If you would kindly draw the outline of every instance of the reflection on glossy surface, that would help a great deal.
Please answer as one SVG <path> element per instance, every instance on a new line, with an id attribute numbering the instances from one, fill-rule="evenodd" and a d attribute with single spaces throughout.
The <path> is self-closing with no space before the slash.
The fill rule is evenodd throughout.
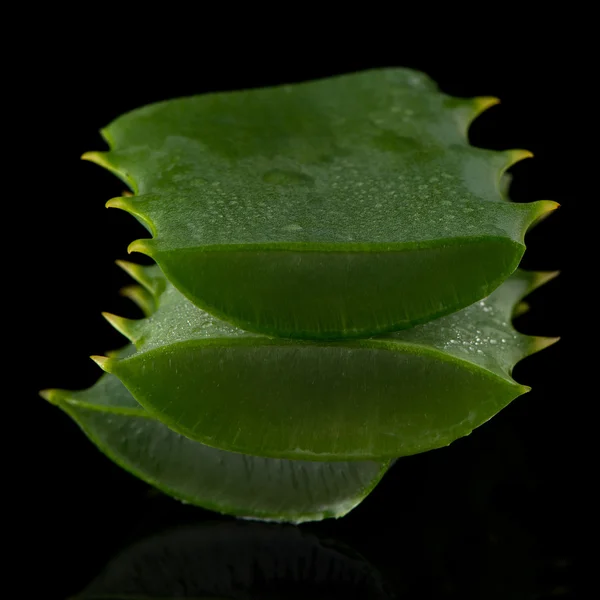
<path id="1" fill-rule="evenodd" d="M 370 600 L 568 600 L 589 596 L 577 596 L 578 545 L 574 542 L 575 523 L 569 498 L 573 485 L 560 486 L 552 475 L 554 464 L 548 464 L 548 474 L 535 475 L 533 458 L 552 449 L 527 443 L 507 419 L 501 418 L 447 449 L 398 460 L 387 478 L 363 504 L 345 518 L 295 526 L 232 520 L 177 503 L 155 491 L 125 503 L 126 518 L 121 519 L 115 510 L 102 523 L 106 532 L 90 537 L 81 548 L 79 563 L 72 551 L 63 567 L 71 581 L 69 595 L 76 600 L 135 600 L 185 598 L 200 600 L 331 600 L 336 598 Z M 113 553 L 113 558 L 89 586 L 84 578 L 75 587 L 74 582 L 85 570 L 91 580 Z M 534 419 L 524 404 L 521 412 L 512 411 L 515 421 Z M 127 540 L 136 539 L 124 552 L 114 554 Z M 91 527 L 101 515 L 86 519 L 85 526 Z M 554 510 L 560 502 L 564 515 Z M 198 524 L 197 519 L 212 519 Z"/>
<path id="2" fill-rule="evenodd" d="M 175 598 L 192 598 L 196 600 L 328 600 L 336 598 L 371 600 L 387 600 L 395 597 L 388 593 L 378 571 L 356 552 L 336 542 L 321 540 L 293 526 L 242 522 L 214 522 L 168 530 L 137 542 L 111 560 L 100 575 L 75 599 L 80 600 Z"/>

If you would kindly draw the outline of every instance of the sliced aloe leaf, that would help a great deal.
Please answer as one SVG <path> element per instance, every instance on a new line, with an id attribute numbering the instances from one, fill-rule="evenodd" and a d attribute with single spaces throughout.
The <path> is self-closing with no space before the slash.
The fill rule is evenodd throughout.
<path id="1" fill-rule="evenodd" d="M 123 115 L 102 131 L 111 151 L 87 153 L 84 157 L 109 169 L 130 185 L 136 195 L 112 199 L 107 205 L 127 210 L 146 226 L 154 238 L 134 241 L 129 249 L 154 257 L 172 283 L 197 306 L 248 331 L 295 338 L 328 338 L 361 337 L 401 329 L 448 314 L 488 295 L 517 268 L 525 247 L 523 240 L 527 227 L 558 205 L 549 201 L 518 204 L 503 201 L 499 181 L 505 169 L 531 153 L 520 150 L 497 152 L 471 147 L 466 139 L 469 123 L 496 98 L 455 98 L 439 92 L 431 79 L 410 69 L 380 69 L 299 84 L 230 93 L 209 94 L 153 104 Z"/>
<path id="2" fill-rule="evenodd" d="M 475 429 L 528 389 L 512 380 L 511 369 L 518 361 L 555 340 L 518 334 L 511 326 L 511 312 L 521 298 L 551 275 L 518 271 L 486 299 L 456 313 L 407 330 L 369 339 L 332 342 L 281 339 L 246 332 L 215 318 L 189 301 L 161 276 L 159 266 L 143 267 L 120 263 L 141 282 L 153 281 L 156 312 L 146 319 L 132 320 L 106 315 L 113 325 L 135 344 L 138 351 L 126 358 L 94 357 L 104 370 L 117 376 L 150 414 L 176 431 L 206 445 L 230 451 L 279 458 L 314 460 L 370 460 L 404 456 L 443 446 Z"/>
<path id="3" fill-rule="evenodd" d="M 362 501 L 379 481 L 389 466 L 389 462 L 314 462 L 255 457 L 216 449 L 191 440 L 171 430 L 165 425 L 151 417 L 135 400 L 119 380 L 113 375 L 104 374 L 94 386 L 85 391 L 46 390 L 43 397 L 61 408 L 77 422 L 90 440 L 111 459 L 130 472 L 174 497 L 218 512 L 260 519 L 299 522 L 342 516 Z M 128 347 L 120 356 L 131 354 L 133 350 Z M 164 404 L 168 403 L 169 397 L 164 397 Z"/>

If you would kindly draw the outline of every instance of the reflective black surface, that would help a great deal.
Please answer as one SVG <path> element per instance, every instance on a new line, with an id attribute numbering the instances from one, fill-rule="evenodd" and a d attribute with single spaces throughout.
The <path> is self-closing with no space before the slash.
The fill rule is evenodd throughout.
<path id="1" fill-rule="evenodd" d="M 104 574 L 86 589 L 85 599 L 100 591 L 144 592 L 150 597 L 199 597 L 211 593 L 224 598 L 456 598 L 521 599 L 575 597 L 576 533 L 564 526 L 576 516 L 553 511 L 559 505 L 569 507 L 569 498 L 544 481 L 529 449 L 518 436 L 518 428 L 502 420 L 445 449 L 399 461 L 375 492 L 346 518 L 296 526 L 240 522 L 179 504 L 132 485 L 119 517 L 120 528 L 104 515 L 97 517 L 112 531 L 113 552 L 105 552 L 104 561 L 86 555 L 78 560 L 90 579 L 98 574 L 100 563 L 112 560 Z M 107 532 L 98 533 L 93 517 L 87 516 L 81 527 L 95 529 L 96 539 L 108 544 Z M 113 551 L 131 545 L 129 549 L 114 558 Z M 134 497 L 140 505 L 137 510 L 131 505 Z M 85 547 L 99 549 L 88 541 Z"/>
<path id="2" fill-rule="evenodd" d="M 322 540 L 293 526 L 236 521 L 238 522 L 211 522 L 168 530 L 138 542 L 113 559 L 102 572 L 77 598 L 89 599 L 120 595 L 174 598 L 230 598 L 236 600 L 282 598 L 324 600 L 335 597 L 381 600 L 390 598 L 380 575 L 374 567 L 355 551 L 334 540 Z"/>

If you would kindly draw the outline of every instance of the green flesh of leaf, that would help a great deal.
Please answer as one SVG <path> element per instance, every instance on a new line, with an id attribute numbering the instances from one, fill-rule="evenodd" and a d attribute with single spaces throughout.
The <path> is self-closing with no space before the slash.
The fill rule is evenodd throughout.
<path id="1" fill-rule="evenodd" d="M 528 153 L 521 151 L 494 152 L 469 146 L 466 133 L 469 122 L 494 101 L 488 98 L 460 99 L 441 94 L 426 76 L 408 69 L 382 69 L 294 85 L 184 98 L 147 106 L 122 116 L 102 132 L 112 148 L 108 153 L 88 153 L 86 157 L 112 170 L 134 189 L 136 196 L 114 199 L 108 204 L 131 212 L 148 228 L 154 238 L 135 241 L 129 248 L 153 256 L 173 285 L 195 305 L 246 330 L 283 337 L 324 339 L 363 337 L 409 327 L 454 312 L 488 295 L 517 268 L 524 250 L 523 236 L 530 225 L 557 205 L 546 200 L 523 205 L 505 201 L 498 186 L 502 171 Z"/>
<path id="2" fill-rule="evenodd" d="M 372 490 L 389 466 L 389 462 L 310 462 L 256 457 L 214 449 L 186 438 L 151 417 L 136 401 L 115 376 L 104 374 L 92 388 L 79 392 L 52 390 L 45 395 L 52 402 L 57 404 L 77 422 L 86 434 L 101 450 L 118 464 L 149 483 L 182 500 L 219 512 L 260 519 L 299 522 L 342 516 L 354 507 Z"/>
<path id="3" fill-rule="evenodd" d="M 296 340 L 267 337 L 241 330 L 196 307 L 163 278 L 158 267 L 124 266 L 142 282 L 153 281 L 157 311 L 139 322 L 108 315 L 109 320 L 137 346 L 137 353 L 125 358 L 98 358 L 102 368 L 118 377 L 148 413 L 182 435 L 212 447 L 259 456 L 315 461 L 344 460 L 378 460 L 408 455 L 447 445 L 489 419 L 516 397 L 528 390 L 509 376 L 515 363 L 548 343 L 547 339 L 520 335 L 511 327 L 511 312 L 520 299 L 545 279 L 543 275 L 518 271 L 489 297 L 449 316 L 407 330 L 368 339 L 333 342 Z"/>

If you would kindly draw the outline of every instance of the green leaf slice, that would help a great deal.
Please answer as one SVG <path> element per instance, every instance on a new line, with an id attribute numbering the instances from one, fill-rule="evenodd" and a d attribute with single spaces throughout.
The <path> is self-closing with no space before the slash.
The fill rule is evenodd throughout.
<path id="1" fill-rule="evenodd" d="M 451 313 L 489 294 L 516 269 L 524 250 L 524 234 L 529 226 L 558 205 L 548 201 L 519 204 L 503 201 L 498 181 L 508 167 L 531 153 L 520 150 L 497 152 L 470 147 L 466 134 L 470 121 L 497 99 L 489 98 L 460 99 L 441 93 L 426 76 L 410 69 L 380 69 L 292 85 L 190 97 L 153 104 L 123 115 L 102 131 L 112 150 L 83 156 L 111 170 L 131 186 L 137 195 L 113 199 L 107 205 L 129 211 L 146 226 L 154 238 L 134 241 L 129 248 L 153 257 L 173 284 L 197 306 L 248 331 L 286 337 L 327 339 L 363 337 L 409 327 Z"/>
<path id="2" fill-rule="evenodd" d="M 115 376 L 104 374 L 93 387 L 83 391 L 47 390 L 43 394 L 46 399 L 60 407 L 76 421 L 90 440 L 104 453 L 123 468 L 168 494 L 182 500 L 211 510 L 243 517 L 296 523 L 343 516 L 363 500 L 379 481 L 389 466 L 389 461 L 339 462 L 311 462 L 257 457 L 215 449 L 189 439 L 171 430 L 144 410 Z"/>
<path id="3" fill-rule="evenodd" d="M 374 460 L 408 455 L 443 446 L 472 431 L 529 388 L 516 383 L 511 376 L 512 367 L 523 358 L 554 341 L 520 334 L 511 327 L 511 312 L 522 297 L 550 276 L 518 271 L 491 295 L 463 310 L 412 329 L 367 339 L 330 342 L 274 338 L 243 331 L 196 307 L 165 280 L 162 292 L 155 294 L 156 312 L 147 319 L 129 320 L 107 315 L 108 319 L 137 346 L 137 353 L 125 358 L 94 357 L 104 370 L 117 376 L 147 411 L 176 431 L 209 446 L 252 455 L 304 460 Z M 160 279 L 160 268 L 156 266 L 143 269 L 155 282 Z"/>

